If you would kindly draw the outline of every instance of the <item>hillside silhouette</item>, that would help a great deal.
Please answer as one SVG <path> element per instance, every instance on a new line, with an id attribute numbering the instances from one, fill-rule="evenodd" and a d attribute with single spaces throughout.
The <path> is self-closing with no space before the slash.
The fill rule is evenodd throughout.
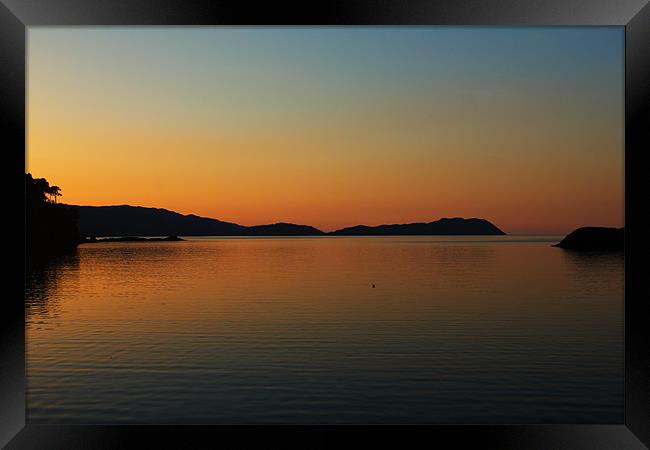
<path id="1" fill-rule="evenodd" d="M 324 235 L 322 231 L 310 226 L 284 223 L 251 226 L 249 227 L 237 224 L 199 216 L 193 214 L 185 215 L 159 208 L 149 208 L 125 205 L 117 206 L 68 206 L 78 211 L 80 235 L 84 237 L 117 236 L 303 236 Z"/>
<path id="2" fill-rule="evenodd" d="M 361 225 L 326 233 L 312 226 L 287 223 L 279 223 L 264 225 L 246 226 L 191 214 L 185 215 L 164 209 L 121 205 L 117 206 L 68 206 L 77 211 L 79 216 L 79 230 L 82 237 L 153 236 L 277 236 L 370 235 L 505 235 L 503 231 L 484 219 L 447 218 L 428 223 L 397 224 L 372 227 Z"/>
<path id="3" fill-rule="evenodd" d="M 164 209 L 122 205 L 117 206 L 73 206 L 69 208 L 78 210 L 79 218 L 79 231 L 82 236 L 109 236 L 113 237 L 122 236 L 208 236 L 212 235 L 227 236 L 233 236 L 245 234 L 246 227 L 233 223 L 192 215 L 184 215 Z"/>

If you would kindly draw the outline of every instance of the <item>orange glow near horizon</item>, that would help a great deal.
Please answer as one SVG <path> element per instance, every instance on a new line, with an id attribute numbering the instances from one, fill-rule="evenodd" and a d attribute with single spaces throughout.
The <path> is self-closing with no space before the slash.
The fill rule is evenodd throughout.
<path id="1" fill-rule="evenodd" d="M 280 30 L 265 43 L 263 28 L 257 40 L 242 31 L 227 42 L 247 55 L 259 50 L 258 58 L 245 59 L 220 41 L 209 41 L 209 28 L 200 28 L 201 38 L 194 41 L 190 31 L 131 29 L 130 33 L 143 35 L 129 45 L 118 29 L 61 29 L 35 28 L 29 30 L 27 171 L 61 187 L 64 203 L 86 205 L 130 205 L 162 208 L 247 225 L 287 222 L 311 225 L 326 231 L 359 224 L 426 222 L 445 217 L 482 217 L 511 234 L 539 233 L 562 234 L 581 226 L 623 226 L 624 191 L 622 65 L 602 69 L 576 49 L 576 67 L 558 75 L 554 67 L 567 62 L 545 62 L 530 75 L 505 74 L 522 78 L 503 82 L 495 75 L 509 60 L 481 62 L 484 74 L 474 76 L 469 67 L 459 82 L 451 76 L 432 83 L 422 74 L 431 69 L 431 77 L 441 77 L 439 69 L 420 68 L 416 79 L 403 81 L 412 72 L 379 72 L 376 61 L 313 68 L 304 62 L 310 45 L 317 47 L 326 38 L 307 40 L 306 49 L 288 49 Z M 259 42 L 277 49 L 278 61 L 263 58 L 270 51 Z M 614 74 L 584 78 L 587 69 Z M 365 56 L 373 47 L 366 42 L 367 47 L 349 50 Z M 157 50 L 153 43 L 181 34 Z M 336 58 L 320 47 L 321 59 Z M 213 28 L 216 37 L 229 31 Z"/>

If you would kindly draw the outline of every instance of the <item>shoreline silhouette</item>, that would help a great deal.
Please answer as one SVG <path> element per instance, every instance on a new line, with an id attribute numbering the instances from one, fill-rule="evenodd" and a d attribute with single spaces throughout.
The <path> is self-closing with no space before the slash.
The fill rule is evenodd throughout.
<path id="1" fill-rule="evenodd" d="M 486 219 L 478 218 L 443 218 L 430 222 L 395 224 L 384 224 L 375 226 L 359 225 L 326 232 L 312 226 L 282 222 L 270 224 L 247 226 L 191 214 L 185 215 L 165 209 L 125 205 L 107 206 L 81 206 L 58 203 L 57 199 L 62 195 L 60 186 L 50 186 L 46 179 L 33 177 L 27 172 L 25 176 L 26 200 L 26 251 L 32 260 L 39 260 L 68 251 L 81 243 L 106 242 L 183 241 L 178 236 L 386 236 L 470 236 L 507 235 L 503 231 Z M 569 250 L 586 251 L 622 251 L 624 246 L 624 228 L 583 227 L 575 230 L 553 246 Z"/>

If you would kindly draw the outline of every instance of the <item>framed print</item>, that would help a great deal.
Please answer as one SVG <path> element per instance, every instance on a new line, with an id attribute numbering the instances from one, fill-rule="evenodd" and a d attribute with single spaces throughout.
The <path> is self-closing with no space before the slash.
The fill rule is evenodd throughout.
<path id="1" fill-rule="evenodd" d="M 8 284 L 15 290 L 4 303 L 9 325 L 3 330 L 0 444 L 9 448 L 122 448 L 145 440 L 151 447 L 209 447 L 227 437 L 244 445 L 319 442 L 335 445 L 351 431 L 361 431 L 368 442 L 403 444 L 406 436 L 463 447 L 512 448 L 645 448 L 650 444 L 647 289 L 642 282 L 646 215 L 640 202 L 646 183 L 641 158 L 647 146 L 650 8 L 645 1 L 600 1 L 320 2 L 298 5 L 275 2 L 252 5 L 226 1 L 3 1 L 0 5 L 0 82 L 10 203 Z"/>

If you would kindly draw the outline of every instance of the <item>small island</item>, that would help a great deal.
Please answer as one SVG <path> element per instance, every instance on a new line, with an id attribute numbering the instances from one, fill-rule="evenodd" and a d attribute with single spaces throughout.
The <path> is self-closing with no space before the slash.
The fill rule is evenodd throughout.
<path id="1" fill-rule="evenodd" d="M 569 234 L 560 242 L 553 246 L 569 250 L 584 251 L 624 251 L 624 227 L 620 228 L 594 227 L 583 227 L 575 230 Z"/>
<path id="2" fill-rule="evenodd" d="M 442 218 L 438 220 L 426 223 L 389 224 L 374 226 L 359 225 L 334 231 L 328 234 L 339 236 L 397 236 L 420 235 L 490 235 L 503 235 L 507 234 L 485 219 L 477 218 L 471 218 L 467 219 L 459 217 L 453 218 Z"/>

